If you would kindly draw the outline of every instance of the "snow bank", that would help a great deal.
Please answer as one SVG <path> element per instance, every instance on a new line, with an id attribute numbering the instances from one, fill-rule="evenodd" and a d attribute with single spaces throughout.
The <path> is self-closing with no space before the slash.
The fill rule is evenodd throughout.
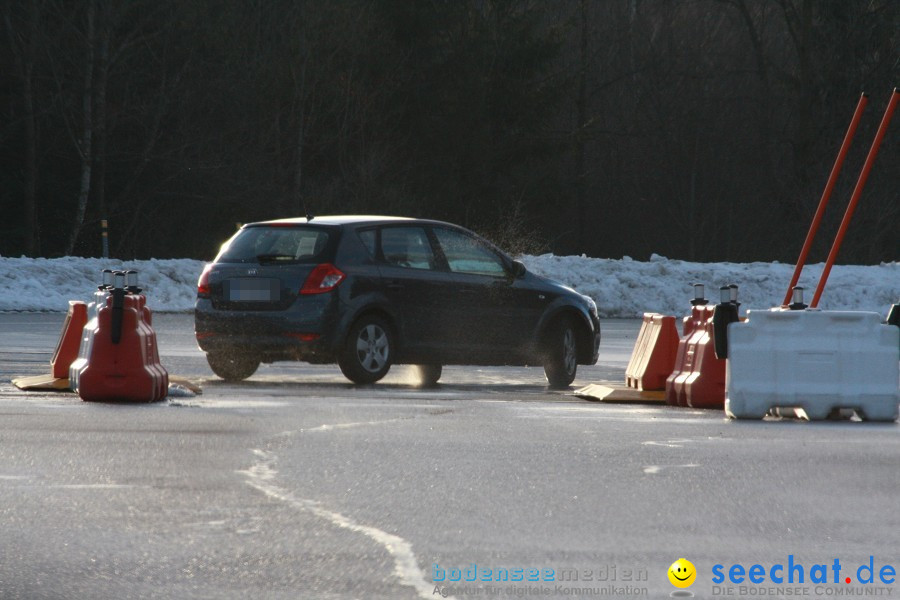
<path id="1" fill-rule="evenodd" d="M 153 310 L 176 312 L 192 310 L 196 294 L 196 283 L 204 264 L 200 261 L 184 259 L 125 261 L 68 257 L 56 259 L 0 258 L 0 311 L 67 311 L 69 300 L 89 301 L 91 295 L 101 281 L 101 271 L 105 269 L 138 271 L 139 284 L 148 296 L 148 304 Z"/>
<path id="2" fill-rule="evenodd" d="M 739 298 L 743 308 L 765 309 L 781 303 L 795 266 L 778 263 L 696 263 L 668 259 L 653 254 L 649 262 L 634 261 L 627 257 L 619 260 L 578 257 L 558 257 L 550 254 L 525 258 L 524 263 L 532 271 L 560 281 L 593 298 L 597 303 L 600 314 L 605 317 L 639 317 L 644 311 L 671 314 L 685 314 L 693 294 L 692 283 L 705 283 L 707 298 L 718 303 L 720 286 L 735 283 L 740 287 Z M 873 266 L 834 266 L 819 304 L 820 308 L 830 310 L 868 310 L 886 314 L 889 306 L 900 298 L 900 261 Z M 825 264 L 808 265 L 803 271 L 799 284 L 806 288 L 805 299 L 809 303 Z"/>
<path id="3" fill-rule="evenodd" d="M 708 299 L 717 300 L 719 286 L 731 283 L 739 284 L 742 308 L 767 308 L 781 302 L 793 269 L 790 265 L 775 263 L 695 263 L 668 259 L 654 255 L 649 262 L 634 261 L 627 257 L 620 260 L 548 255 L 523 257 L 529 270 L 561 282 L 594 298 L 602 317 L 638 317 L 646 311 L 683 315 L 693 294 L 691 283 L 706 283 Z M 192 310 L 197 282 L 204 262 L 186 259 L 131 261 L 74 258 L 38 259 L 0 257 L 0 311 L 66 311 L 70 300 L 87 300 L 99 282 L 103 268 L 137 270 L 150 307 L 156 311 L 180 312 Z M 825 309 L 871 310 L 885 315 L 889 305 L 900 300 L 900 261 L 873 266 L 835 266 L 819 306 Z M 805 268 L 800 284 L 807 288 L 807 302 L 810 298 L 824 266 L 820 264 Z"/>

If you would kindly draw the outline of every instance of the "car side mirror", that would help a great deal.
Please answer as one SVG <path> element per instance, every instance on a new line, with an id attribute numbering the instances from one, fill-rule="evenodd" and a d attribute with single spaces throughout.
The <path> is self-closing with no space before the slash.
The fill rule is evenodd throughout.
<path id="1" fill-rule="evenodd" d="M 512 267 L 511 271 L 514 278 L 519 278 L 525 275 L 527 271 L 525 264 L 518 260 L 512 260 Z"/>

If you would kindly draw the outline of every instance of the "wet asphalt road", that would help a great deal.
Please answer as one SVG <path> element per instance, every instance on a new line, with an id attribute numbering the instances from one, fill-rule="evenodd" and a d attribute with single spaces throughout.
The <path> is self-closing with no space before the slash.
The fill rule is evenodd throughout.
<path id="1" fill-rule="evenodd" d="M 900 572 L 900 428 L 897 424 L 770 422 L 730 422 L 718 412 L 643 405 L 605 405 L 546 390 L 541 369 L 448 367 L 438 389 L 417 389 L 406 368 L 396 368 L 383 383 L 361 389 L 347 384 L 335 366 L 269 365 L 238 386 L 215 381 L 194 343 L 190 315 L 155 316 L 164 366 L 203 384 L 204 394 L 140 406 L 83 403 L 71 394 L 19 392 L 9 382 L 12 377 L 45 372 L 62 323 L 60 314 L 17 313 L 0 316 L 0 598 L 433 598 L 454 594 L 456 598 L 572 597 L 661 598 L 686 591 L 697 597 L 832 597 L 854 591 L 900 596 L 900 584 L 859 584 L 857 568 L 872 559 L 876 574 L 886 564 Z M 622 378 L 639 322 L 605 321 L 600 364 L 580 369 L 576 385 Z M 754 565 L 788 564 L 789 556 L 806 571 L 804 584 L 714 584 L 713 566 Z M 697 580 L 688 590 L 675 589 L 665 574 L 670 564 L 682 555 L 697 567 Z M 814 564 L 828 564 L 828 584 L 809 582 Z M 495 582 L 502 568 L 525 581 Z M 842 565 L 839 584 L 831 582 L 834 559 Z"/>

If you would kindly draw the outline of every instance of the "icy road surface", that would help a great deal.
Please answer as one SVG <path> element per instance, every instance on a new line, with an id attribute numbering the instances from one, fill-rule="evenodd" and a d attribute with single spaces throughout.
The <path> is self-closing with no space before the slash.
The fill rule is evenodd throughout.
<path id="1" fill-rule="evenodd" d="M 754 565 L 801 564 L 806 580 L 789 586 L 815 599 L 858 586 L 900 594 L 900 585 L 857 584 L 857 569 L 872 560 L 876 575 L 887 564 L 900 571 L 897 533 L 900 529 L 900 425 L 866 423 L 730 422 L 719 412 L 641 405 L 603 405 L 546 390 L 541 369 L 450 367 L 438 389 L 417 389 L 399 367 L 381 384 L 361 389 L 348 384 L 335 366 L 268 365 L 246 383 L 231 386 L 215 380 L 193 342 L 191 315 L 156 315 L 163 364 L 173 373 L 201 380 L 205 393 L 147 405 L 86 404 L 69 394 L 21 393 L 10 384 L 11 377 L 45 372 L 63 320 L 62 314 L 0 313 L 0 598 L 275 598 L 279 599 L 484 597 L 586 597 L 665 598 L 675 591 L 665 572 L 676 559 L 685 557 L 697 567 L 697 581 L 687 590 L 697 598 L 717 598 L 734 583 L 714 584 L 713 566 Z M 601 363 L 580 370 L 576 385 L 622 377 L 640 323 L 636 321 L 604 321 Z M 512 575 L 537 573 L 543 581 L 495 582 L 504 569 Z M 810 583 L 810 568 L 828 565 L 828 584 Z M 786 585 L 741 583 L 776 591 L 767 597 L 784 597 Z M 842 565 L 839 584 L 831 582 L 835 559 Z"/>

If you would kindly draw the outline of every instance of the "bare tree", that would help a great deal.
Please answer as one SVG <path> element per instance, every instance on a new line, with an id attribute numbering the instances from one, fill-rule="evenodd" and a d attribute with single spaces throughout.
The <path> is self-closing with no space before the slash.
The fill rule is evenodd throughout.
<path id="1" fill-rule="evenodd" d="M 95 83 L 94 78 L 94 69 L 96 34 L 95 20 L 96 16 L 96 0 L 89 0 L 87 7 L 86 22 L 86 29 L 84 37 L 84 75 L 82 97 L 82 128 L 81 135 L 76 145 L 81 164 L 80 171 L 79 188 L 75 214 L 65 251 L 66 255 L 72 255 L 83 225 L 91 187 L 91 181 L 93 162 L 93 149 L 94 123 L 93 118 Z"/>
<path id="2" fill-rule="evenodd" d="M 24 207 L 24 252 L 31 257 L 40 253 L 37 213 L 37 134 L 35 108 L 34 70 L 37 59 L 38 42 L 41 7 L 38 0 L 28 0 L 26 26 L 21 31 L 13 26 L 11 15 L 13 3 L 4 3 L 3 20 L 18 74 L 22 82 L 22 103 L 24 112 L 25 164 Z"/>

